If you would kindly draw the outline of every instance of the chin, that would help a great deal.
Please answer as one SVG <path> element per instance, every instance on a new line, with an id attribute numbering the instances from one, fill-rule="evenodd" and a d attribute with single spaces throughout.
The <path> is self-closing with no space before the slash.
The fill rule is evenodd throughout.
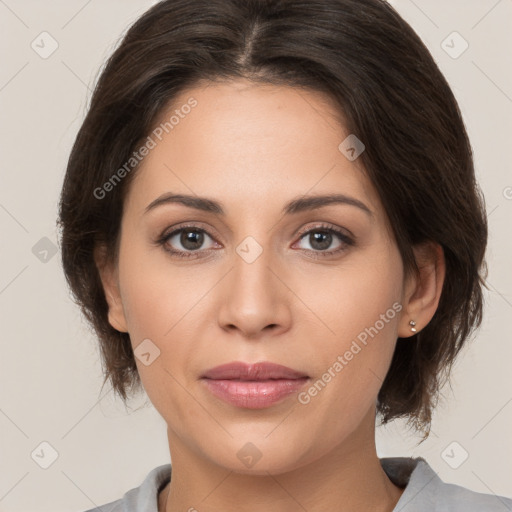
<path id="1" fill-rule="evenodd" d="M 275 475 L 288 472 L 296 469 L 305 464 L 305 455 L 301 449 L 300 453 L 297 449 L 297 445 L 288 447 L 281 442 L 276 437 L 276 444 L 269 441 L 258 443 L 257 439 L 254 443 L 249 441 L 243 443 L 239 446 L 224 448 L 218 458 L 214 454 L 210 454 L 210 458 L 217 464 L 237 474 L 268 476 L 269 473 Z M 231 451 L 235 453 L 235 457 L 226 458 L 226 453 Z"/>

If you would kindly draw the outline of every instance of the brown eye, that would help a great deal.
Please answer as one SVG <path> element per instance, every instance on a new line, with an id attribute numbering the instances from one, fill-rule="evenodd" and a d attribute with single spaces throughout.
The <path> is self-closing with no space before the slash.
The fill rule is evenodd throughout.
<path id="1" fill-rule="evenodd" d="M 329 226 L 319 226 L 302 233 L 300 240 L 308 243 L 310 247 L 300 247 L 303 249 L 311 253 L 318 253 L 314 256 L 326 257 L 334 255 L 345 250 L 350 246 L 354 245 L 354 241 L 347 235 L 339 230 Z M 334 248 L 331 247 L 335 244 Z"/>
<path id="2" fill-rule="evenodd" d="M 213 238 L 204 230 L 196 226 L 183 226 L 167 234 L 162 235 L 158 241 L 159 244 L 163 246 L 166 251 L 179 257 L 199 257 L 199 253 L 206 251 L 214 247 L 214 243 L 209 246 L 211 247 L 204 247 L 206 241 L 209 239 L 213 242 Z"/>
<path id="3" fill-rule="evenodd" d="M 308 236 L 308 241 L 314 250 L 324 250 L 328 249 L 331 245 L 333 241 L 333 234 L 326 232 L 315 231 L 317 232 L 310 232 Z"/>
<path id="4" fill-rule="evenodd" d="M 182 229 L 179 238 L 179 243 L 187 250 L 195 250 L 200 249 L 204 241 L 204 233 L 196 230 Z"/>

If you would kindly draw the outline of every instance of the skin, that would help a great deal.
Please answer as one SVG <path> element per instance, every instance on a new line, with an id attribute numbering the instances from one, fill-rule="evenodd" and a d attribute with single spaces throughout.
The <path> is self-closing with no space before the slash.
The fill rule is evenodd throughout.
<path id="1" fill-rule="evenodd" d="M 192 96 L 199 102 L 144 159 L 128 191 L 122 220 L 119 259 L 113 264 L 96 254 L 109 306 L 109 321 L 117 330 L 129 333 L 134 350 L 146 338 L 160 349 L 160 355 L 147 367 L 136 357 L 139 372 L 148 397 L 165 420 L 172 463 L 172 482 L 159 495 L 159 512 L 224 510 L 293 512 L 303 509 L 311 512 L 342 509 L 348 511 L 392 511 L 403 491 L 391 482 L 380 465 L 375 446 L 375 409 L 378 392 L 389 367 L 397 338 L 413 335 L 408 322 L 414 318 L 418 332 L 430 321 L 438 305 L 445 269 L 442 251 L 434 244 L 414 248 L 421 275 L 405 279 L 403 264 L 379 197 L 359 162 L 348 160 L 337 147 L 347 136 L 334 104 L 324 94 L 282 86 L 255 85 L 243 79 L 230 82 L 201 84 L 184 92 L 161 118 L 166 119 Z M 308 404 L 300 404 L 295 394 L 266 409 L 252 410 L 235 407 L 210 394 L 199 377 L 207 369 L 232 361 L 272 361 L 306 373 L 315 383 L 363 331 L 374 324 L 396 302 L 403 307 Z M 300 196 L 339 193 L 358 199 L 368 207 L 371 214 L 349 204 L 335 204 L 284 216 L 281 211 L 285 203 Z M 169 192 L 207 197 L 222 203 L 226 215 L 196 210 L 180 204 L 165 204 L 143 213 L 150 202 Z M 164 247 L 187 251 L 178 234 L 161 246 L 155 240 L 187 222 L 207 232 L 190 259 L 172 256 Z M 323 250 L 307 232 L 324 223 L 354 236 L 354 245 L 347 245 L 334 234 Z M 248 235 L 254 238 L 264 251 L 253 263 L 247 263 L 235 250 Z M 250 441 L 261 452 L 261 459 L 248 469 L 236 455 Z"/>

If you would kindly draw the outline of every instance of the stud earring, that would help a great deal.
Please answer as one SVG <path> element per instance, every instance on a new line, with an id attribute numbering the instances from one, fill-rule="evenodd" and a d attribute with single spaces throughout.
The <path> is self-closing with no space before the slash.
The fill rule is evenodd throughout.
<path id="1" fill-rule="evenodd" d="M 411 327 L 411 331 L 413 332 L 417 332 L 417 329 L 415 328 L 416 322 L 413 320 L 412 319 L 409 323 L 409 324 Z"/>

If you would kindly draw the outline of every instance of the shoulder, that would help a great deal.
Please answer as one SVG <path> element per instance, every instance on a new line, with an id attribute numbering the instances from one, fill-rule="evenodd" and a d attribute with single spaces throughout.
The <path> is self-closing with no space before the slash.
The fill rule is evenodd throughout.
<path id="1" fill-rule="evenodd" d="M 158 492 L 169 482 L 171 475 L 171 464 L 164 464 L 151 470 L 140 485 L 127 491 L 120 499 L 95 507 L 83 512 L 158 512 Z"/>
<path id="2" fill-rule="evenodd" d="M 414 459 L 403 457 L 381 459 L 384 468 L 392 480 L 405 487 L 404 491 L 393 512 L 512 512 L 512 499 L 507 497 L 493 494 L 480 493 L 458 485 L 444 482 L 432 468 L 425 459 L 419 457 Z"/>
<path id="3" fill-rule="evenodd" d="M 438 487 L 438 510 L 442 509 L 457 512 L 504 512 L 508 511 L 512 512 L 512 499 L 503 496 L 492 494 L 480 493 L 458 485 L 442 482 Z M 445 505 L 450 505 L 451 507 L 447 509 Z"/>

